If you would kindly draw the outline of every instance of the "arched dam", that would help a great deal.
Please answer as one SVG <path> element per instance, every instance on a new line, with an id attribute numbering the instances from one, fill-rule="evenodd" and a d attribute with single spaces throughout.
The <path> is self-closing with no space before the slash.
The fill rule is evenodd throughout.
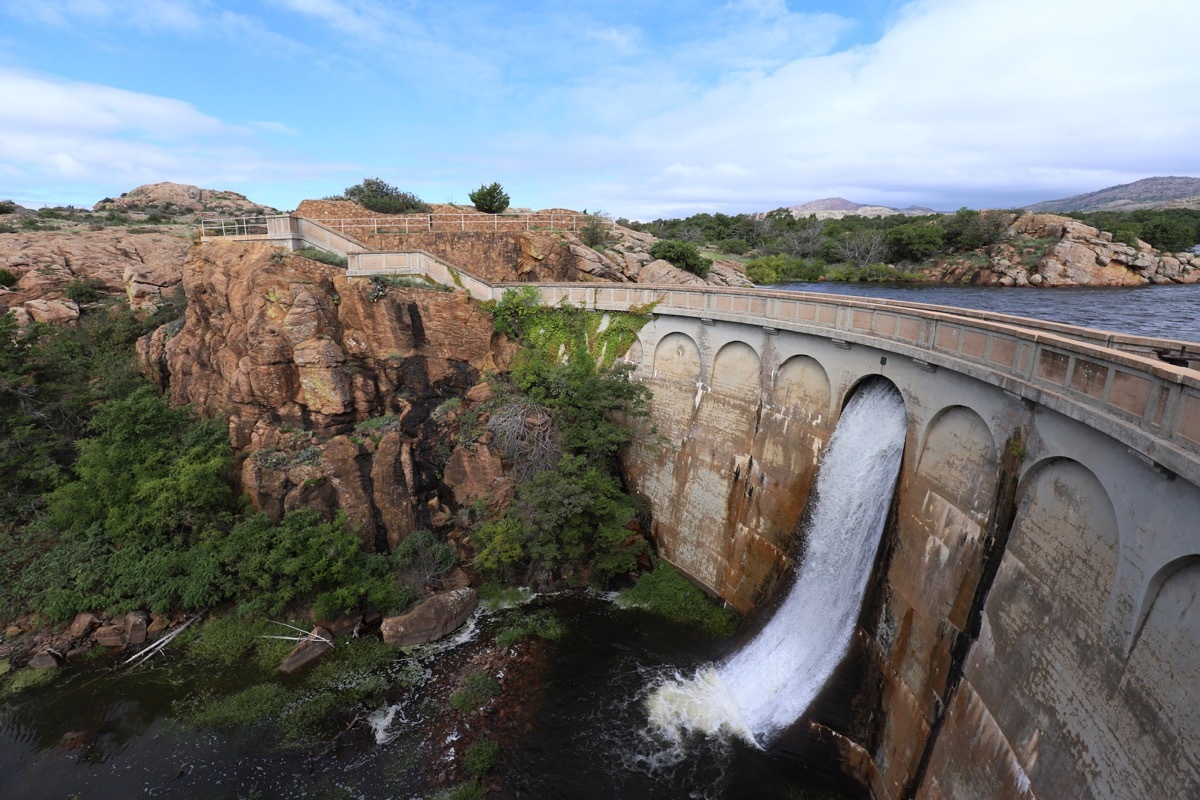
<path id="1" fill-rule="evenodd" d="M 654 538 L 662 554 L 698 583 L 743 612 L 768 605 L 795 552 L 795 532 L 811 491 L 819 458 L 852 394 L 867 379 L 891 382 L 903 399 L 907 427 L 897 487 L 854 634 L 851 686 L 831 703 L 817 702 L 795 727 L 793 739 L 816 742 L 837 755 L 846 773 L 876 798 L 1200 798 L 1200 398 L 1200 372 L 1156 359 L 1157 342 L 1067 326 L 920 305 L 785 292 L 576 283 L 539 285 L 544 303 L 569 302 L 604 311 L 652 307 L 653 316 L 625 357 L 654 394 L 645 433 L 623 458 L 628 484 L 650 504 Z M 337 244 L 335 231 L 292 217 L 271 238 L 316 244 L 350 254 L 350 275 L 418 272 L 487 300 L 505 292 L 423 252 L 379 253 Z"/>
<path id="2" fill-rule="evenodd" d="M 765 599 L 787 562 L 820 454 L 851 391 L 868 376 L 881 376 L 899 388 L 909 427 L 896 496 L 856 635 L 862 680 L 848 716 L 825 728 L 818 713 L 808 721 L 809 733 L 830 743 L 856 778 L 878 798 L 1044 797 L 1200 797 L 1200 607 L 1200 375 L 1073 336 L 927 308 L 778 293 L 668 292 L 628 356 L 654 393 L 652 419 L 658 434 L 645 436 L 626 458 L 629 484 L 651 502 L 658 546 L 676 565 L 736 607 L 747 611 Z"/>

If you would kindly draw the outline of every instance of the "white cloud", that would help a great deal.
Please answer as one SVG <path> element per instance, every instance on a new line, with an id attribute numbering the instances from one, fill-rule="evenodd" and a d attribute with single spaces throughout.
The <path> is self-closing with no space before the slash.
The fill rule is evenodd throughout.
<path id="1" fill-rule="evenodd" d="M 0 69 L 0 166 L 8 175 L 6 189 L 18 196 L 62 202 L 90 202 L 79 193 L 94 190 L 100 194 L 150 181 L 176 180 L 220 187 L 222 182 L 289 178 L 294 173 L 315 174 L 345 169 L 341 166 L 301 163 L 285 157 L 276 157 L 257 140 L 254 128 L 286 133 L 292 129 L 268 121 L 243 126 L 227 123 L 176 99 L 134 92 L 96 84 L 63 81 L 38 74 Z M 47 196 L 47 185 L 61 194 Z"/>
<path id="2" fill-rule="evenodd" d="M 622 159 L 623 180 L 613 186 L 614 194 L 646 193 L 645 210 L 688 201 L 695 207 L 786 204 L 851 190 L 861 202 L 887 196 L 947 203 L 991 194 L 1014 202 L 1035 200 L 1068 188 L 1099 188 L 1111 182 L 1154 174 L 1200 173 L 1200 108 L 1191 102 L 1200 71 L 1184 58 L 1144 57 L 1147 43 L 1160 40 L 1163 31 L 1200 30 L 1200 4 L 1186 0 L 1148 0 L 1135 5 L 1111 2 L 1090 5 L 1084 12 L 1071 0 L 927 0 L 909 5 L 877 44 L 838 53 L 794 59 L 774 70 L 730 74 L 718 85 L 614 134 L 614 156 Z M 717 166 L 734 162 L 741 167 L 736 173 Z M 620 198 L 601 198 L 612 208 Z"/>
<path id="3" fill-rule="evenodd" d="M 207 0 L 142 0 L 136 3 L 125 0 L 40 0 L 34 3 L 23 0 L 3 0 L 0 9 L 17 18 L 57 28 L 71 28 L 73 32 L 88 36 L 108 27 L 133 30 L 144 34 L 163 33 L 192 38 L 214 37 L 242 42 L 251 41 L 257 49 L 285 55 L 296 55 L 307 50 L 303 46 L 271 30 L 252 17 L 222 8 Z"/>

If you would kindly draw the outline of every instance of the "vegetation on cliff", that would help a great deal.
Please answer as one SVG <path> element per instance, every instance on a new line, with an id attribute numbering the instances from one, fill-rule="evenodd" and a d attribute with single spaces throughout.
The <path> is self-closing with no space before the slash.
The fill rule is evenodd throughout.
<path id="1" fill-rule="evenodd" d="M 186 408 L 173 408 L 134 369 L 133 344 L 141 334 L 161 322 L 161 315 L 141 322 L 131 313 L 111 304 L 84 315 L 77 326 L 16 328 L 12 315 L 0 316 L 0 617 L 10 619 L 30 611 L 61 622 L 84 610 L 125 611 L 143 607 L 158 612 L 204 609 L 234 599 L 242 612 L 276 614 L 295 604 L 314 601 L 318 616 L 330 616 L 365 605 L 393 611 L 411 604 L 416 592 L 396 582 L 391 558 L 366 552 L 341 519 L 324 523 L 309 511 L 292 512 L 277 525 L 261 514 L 247 516 L 230 482 L 233 455 L 223 423 L 199 419 Z"/>
<path id="2" fill-rule="evenodd" d="M 585 576 L 599 584 L 634 569 L 646 544 L 629 529 L 637 506 L 621 485 L 616 455 L 632 434 L 621 418 L 645 415 L 649 390 L 631 380 L 629 366 L 617 362 L 648 317 L 638 313 L 605 315 L 564 304 L 556 308 L 540 307 L 537 289 L 512 290 L 493 308 L 496 330 L 519 339 L 523 346 L 511 369 L 503 396 L 490 420 L 520 480 L 515 499 L 501 517 L 485 522 L 472 535 L 478 551 L 475 562 L 482 571 L 515 582 Z M 521 461 L 537 458 L 536 468 L 526 469 Z M 506 415 L 505 408 L 520 408 L 520 414 Z"/>

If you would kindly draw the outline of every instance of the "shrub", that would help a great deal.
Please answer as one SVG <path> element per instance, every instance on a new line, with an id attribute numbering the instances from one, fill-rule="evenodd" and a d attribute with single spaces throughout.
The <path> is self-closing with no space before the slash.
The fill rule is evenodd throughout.
<path id="1" fill-rule="evenodd" d="M 584 223 L 578 231 L 579 238 L 584 244 L 595 249 L 602 250 L 607 248 L 615 242 L 617 238 L 607 216 L 601 213 L 587 215 Z"/>
<path id="2" fill-rule="evenodd" d="M 0 286 L 7 288 L 13 286 L 18 282 L 19 278 L 17 275 L 8 269 L 0 268 Z"/>
<path id="3" fill-rule="evenodd" d="M 93 303 L 101 299 L 102 295 L 100 290 L 104 287 L 103 283 L 96 279 L 74 279 L 64 284 L 63 291 L 67 298 L 79 304 Z"/>
<path id="4" fill-rule="evenodd" d="M 480 739 L 473 743 L 467 748 L 464 761 L 468 774 L 475 778 L 481 778 L 492 770 L 498 761 L 499 747 L 498 743 L 489 739 Z"/>
<path id="5" fill-rule="evenodd" d="M 999 240 L 1007 227 L 1009 220 L 1009 213 L 1000 211 L 988 211 L 982 212 L 963 207 L 953 215 L 943 218 L 942 225 L 945 231 L 945 241 L 950 247 L 960 250 L 968 250 L 989 247 Z"/>
<path id="6" fill-rule="evenodd" d="M 19 207 L 15 202 L 8 200 L 0 201 L 0 214 L 6 215 L 15 212 Z"/>
<path id="7" fill-rule="evenodd" d="M 739 238 L 729 238 L 721 240 L 716 243 L 716 248 L 722 252 L 734 255 L 743 255 L 750 251 L 751 247 L 749 243 L 743 239 Z"/>
<path id="8" fill-rule="evenodd" d="M 359 184 L 347 188 L 343 195 L 345 199 L 355 202 L 369 210 L 387 214 L 426 213 L 430 212 L 430 207 L 414 194 L 399 189 L 378 178 L 366 178 Z"/>
<path id="9" fill-rule="evenodd" d="M 902 282 L 918 280 L 920 276 L 914 272 L 904 271 L 883 263 L 872 263 L 859 266 L 851 264 L 845 264 L 830 268 L 825 275 L 831 281 L 856 282 Z M 982 260 L 980 265 L 987 265 L 986 256 L 979 256 Z"/>
<path id="10" fill-rule="evenodd" d="M 814 259 L 790 258 L 781 254 L 754 258 L 746 264 L 746 273 L 748 278 L 757 284 L 771 284 L 792 281 L 816 281 L 824 275 L 826 264 Z"/>
<path id="11" fill-rule="evenodd" d="M 347 531 L 341 518 L 325 524 L 310 510 L 299 510 L 286 514 L 277 527 L 263 512 L 248 518 L 233 528 L 219 547 L 220 561 L 231 573 L 241 612 L 277 615 L 295 604 L 315 596 L 314 613 L 321 618 L 336 617 L 366 605 L 387 613 L 403 610 L 415 600 L 415 592 L 395 581 L 387 557 L 365 552 L 358 537 Z"/>
<path id="12" fill-rule="evenodd" d="M 408 534 L 393 551 L 393 558 L 399 569 L 412 570 L 425 585 L 439 585 L 441 577 L 455 567 L 457 560 L 451 547 L 446 542 L 440 541 L 430 530 L 421 530 Z"/>
<path id="13" fill-rule="evenodd" d="M 897 226 L 887 231 L 887 241 L 890 258 L 895 261 L 923 261 L 945 250 L 945 230 L 937 224 L 922 222 L 915 222 Z"/>
<path id="14" fill-rule="evenodd" d="M 493 214 L 499 214 L 509 207 L 510 198 L 497 181 L 489 185 L 483 185 L 477 190 L 468 195 L 477 210 L 484 213 Z"/>
<path id="15" fill-rule="evenodd" d="M 707 278 L 711 270 L 712 261 L 702 256 L 694 243 L 668 239 L 657 242 L 650 249 L 650 255 L 656 259 L 664 259 L 679 268 L 692 273 L 702 278 Z"/>

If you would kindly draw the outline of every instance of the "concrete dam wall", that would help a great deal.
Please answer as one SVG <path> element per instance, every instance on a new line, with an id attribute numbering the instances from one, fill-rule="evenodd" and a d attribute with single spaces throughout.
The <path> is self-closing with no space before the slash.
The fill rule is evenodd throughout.
<path id="1" fill-rule="evenodd" d="M 651 425 L 624 460 L 631 487 L 650 501 L 660 551 L 690 576 L 743 612 L 765 603 L 794 556 L 794 533 L 813 484 L 818 458 L 854 389 L 866 378 L 879 375 L 900 389 L 909 424 L 896 498 L 855 637 L 862 683 L 852 701 L 851 722 L 808 719 L 809 732 L 831 741 L 846 770 L 877 798 L 1059 797 L 1200 797 L 1200 500 L 1188 431 L 1200 424 L 1200 410 L 1189 405 L 1196 381 L 1185 378 L 1180 400 L 1117 363 L 1110 368 L 1058 349 L 985 346 L 980 356 L 1024 363 L 1027 385 L 991 375 L 963 359 L 969 336 L 957 333 L 946 353 L 917 354 L 862 331 L 822 335 L 661 308 L 627 356 L 654 393 Z M 1081 409 L 1071 396 L 1103 400 Z"/>

